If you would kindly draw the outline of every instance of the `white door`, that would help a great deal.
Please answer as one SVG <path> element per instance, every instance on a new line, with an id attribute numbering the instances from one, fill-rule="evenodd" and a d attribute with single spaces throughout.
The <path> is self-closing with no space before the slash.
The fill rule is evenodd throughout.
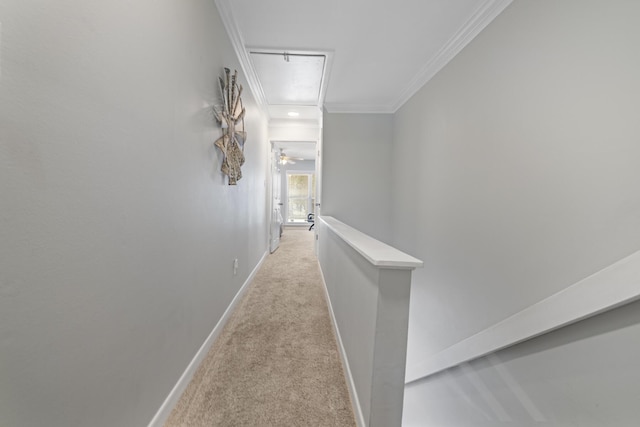
<path id="1" fill-rule="evenodd" d="M 274 149 L 271 154 L 272 182 L 272 206 L 270 232 L 270 252 L 273 253 L 278 248 L 280 240 L 282 229 L 283 220 L 281 211 L 282 207 L 281 192 L 281 174 L 279 166 L 279 155 L 278 151 Z"/>

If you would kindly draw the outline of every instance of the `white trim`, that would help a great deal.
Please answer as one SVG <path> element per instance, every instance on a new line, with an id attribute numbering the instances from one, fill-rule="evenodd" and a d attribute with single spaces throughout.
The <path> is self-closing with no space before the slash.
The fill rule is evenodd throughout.
<path id="1" fill-rule="evenodd" d="M 400 108 L 420 89 L 432 78 L 514 0 L 486 0 L 472 15 L 456 33 L 420 70 L 413 78 L 397 99 L 387 104 L 323 104 L 330 77 L 334 52 L 330 50 L 313 51 L 313 53 L 326 55 L 325 70 L 320 92 L 319 101 L 331 113 L 377 113 L 390 114 L 394 113 Z M 233 15 L 229 0 L 215 0 L 219 13 L 247 80 L 249 87 L 261 109 L 268 115 L 266 98 L 256 73 L 253 67 L 239 27 Z M 309 50 L 281 49 L 292 53 L 296 52 L 311 53 Z M 278 49 L 256 48 L 249 49 L 255 51 L 279 51 Z"/>
<path id="2" fill-rule="evenodd" d="M 326 283 L 319 260 L 318 265 L 323 285 L 326 300 L 332 324 L 335 334 L 339 352 L 341 357 L 345 377 L 348 387 L 355 420 L 358 427 L 366 427 L 366 425 L 356 389 L 355 382 L 351 373 L 349 362 L 341 337 L 338 326 L 332 306 L 331 301 Z"/>
<path id="3" fill-rule="evenodd" d="M 197 352 L 157 412 L 148 425 L 148 427 L 162 427 L 168 418 L 173 408 L 177 403 L 193 377 L 197 369 L 204 359 L 212 345 L 220 334 L 223 328 L 229 319 L 236 306 L 248 288 L 253 279 L 266 258 L 268 251 L 265 251 L 261 259 L 248 277 L 231 302 L 214 328 Z"/>
<path id="4" fill-rule="evenodd" d="M 267 101 L 265 94 L 250 57 L 250 52 L 287 52 L 293 54 L 307 54 L 322 55 L 325 59 L 321 85 L 318 96 L 318 103 L 313 105 L 322 108 L 328 85 L 334 54 L 334 50 L 320 50 L 316 51 L 288 49 L 246 47 L 243 37 L 238 24 L 233 14 L 232 8 L 229 0 L 215 0 L 218 11 L 225 28 L 245 76 L 250 89 L 259 107 L 270 118 Z"/>
<path id="5" fill-rule="evenodd" d="M 392 110 L 395 112 L 403 105 L 421 88 L 443 68 L 492 21 L 508 6 L 510 5 L 513 0 L 486 0 L 475 12 L 470 18 L 456 33 L 439 51 L 430 61 L 426 63 L 414 77 L 398 98 L 392 105 Z"/>
<path id="6" fill-rule="evenodd" d="M 228 0 L 214 0 L 220 16 L 240 64 L 254 98 L 260 109 L 269 117 L 266 105 L 266 99 L 263 90 L 256 73 L 253 67 L 242 36 Z"/>
<path id="7" fill-rule="evenodd" d="M 481 357 L 541 335 L 640 299 L 640 250 L 553 295 L 497 323 L 490 327 L 447 348 L 419 363 L 407 367 L 406 380 L 407 384 L 432 375 L 444 370 Z"/>
<path id="8" fill-rule="evenodd" d="M 492 21 L 507 7 L 511 4 L 513 0 L 486 0 L 454 35 L 419 71 L 411 80 L 407 86 L 401 91 L 400 96 L 389 104 L 368 105 L 364 104 L 326 104 L 327 111 L 331 113 L 395 113 L 419 90 L 441 70 Z"/>
<path id="9" fill-rule="evenodd" d="M 423 266 L 423 262 L 399 250 L 363 233 L 356 229 L 330 216 L 320 216 L 319 218 L 327 227 L 330 230 L 376 267 L 382 268 L 401 269 L 413 269 Z"/>

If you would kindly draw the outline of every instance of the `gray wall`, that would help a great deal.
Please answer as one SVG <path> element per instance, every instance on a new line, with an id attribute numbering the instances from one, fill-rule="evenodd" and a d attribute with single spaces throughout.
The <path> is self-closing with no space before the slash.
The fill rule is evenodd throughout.
<path id="1" fill-rule="evenodd" d="M 322 214 L 332 216 L 345 223 L 380 240 L 389 242 L 391 235 L 390 222 L 391 208 L 388 202 L 391 196 L 391 152 L 393 115 L 387 114 L 342 114 L 325 112 L 323 120 L 322 177 Z"/>
<path id="2" fill-rule="evenodd" d="M 0 4 L 2 27 L 0 98 L 0 426 L 146 426 L 267 248 L 265 177 L 267 173 L 266 125 L 246 89 L 248 139 L 244 177 L 236 187 L 227 186 L 219 170 L 222 158 L 212 142 L 221 135 L 208 107 L 219 99 L 217 80 L 224 66 L 240 69 L 213 1 L 156 1 L 64 2 L 3 0 Z M 240 260 L 238 276 L 232 275 L 232 258 Z"/>
<path id="3" fill-rule="evenodd" d="M 600 426 L 636 427 L 640 416 L 638 401 L 638 385 L 640 381 L 640 346 L 637 341 L 640 334 L 640 302 L 636 302 L 474 361 L 440 373 L 406 387 L 403 418 L 403 427 L 492 427 L 505 425 L 523 427 Z"/>
<path id="4" fill-rule="evenodd" d="M 408 366 L 464 339 L 640 249 L 640 128 L 637 123 L 640 112 L 640 31 L 635 18 L 640 15 L 640 3 L 623 0 L 611 2 L 567 0 L 515 1 L 449 64 L 394 115 L 392 224 L 395 246 L 425 261 L 425 268 L 414 273 L 409 332 Z M 432 395 L 434 384 L 427 381 L 411 387 L 405 407 L 406 425 L 473 425 L 471 414 L 465 421 L 421 423 L 414 416 Z M 457 405 L 432 405 L 433 420 L 446 420 L 459 405 L 485 405 L 477 392 L 470 401 L 458 394 Z M 530 365 L 548 366 L 552 359 L 530 355 Z M 599 416 L 607 417 L 612 406 L 602 405 Z M 441 391 L 447 387 L 440 376 L 434 380 Z M 637 343 L 636 327 L 625 335 Z M 524 365 L 513 365 L 517 375 L 524 373 Z M 576 406 L 573 421 L 582 420 L 579 410 Z M 603 425 L 595 417 L 590 425 Z M 612 398 L 623 398 L 623 390 Z M 472 364 L 472 373 L 481 368 Z"/>

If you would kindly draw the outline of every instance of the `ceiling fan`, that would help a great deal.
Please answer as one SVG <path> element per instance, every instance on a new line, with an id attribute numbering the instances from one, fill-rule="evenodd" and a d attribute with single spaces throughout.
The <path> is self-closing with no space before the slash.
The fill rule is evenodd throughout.
<path id="1" fill-rule="evenodd" d="M 304 158 L 287 156 L 281 148 L 280 153 L 280 163 L 281 165 L 290 164 L 295 164 L 297 160 L 298 161 L 304 160 Z"/>

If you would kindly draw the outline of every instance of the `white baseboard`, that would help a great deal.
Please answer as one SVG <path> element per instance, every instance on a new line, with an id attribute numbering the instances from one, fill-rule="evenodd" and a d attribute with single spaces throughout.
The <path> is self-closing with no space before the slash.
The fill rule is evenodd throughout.
<path id="1" fill-rule="evenodd" d="M 352 376 L 348 359 L 340 334 L 332 306 L 325 279 L 319 261 L 318 264 L 325 293 L 325 296 L 329 311 L 337 342 L 339 351 L 341 357 L 345 375 L 345 378 L 348 386 L 357 427 L 366 427 L 366 425 L 358 397 L 353 376 Z"/>
<path id="2" fill-rule="evenodd" d="M 204 359 L 212 345 L 220 334 L 223 328 L 229 319 L 236 306 L 248 288 L 253 279 L 266 258 L 268 251 L 265 252 L 253 270 L 235 296 L 210 334 L 204 342 L 175 385 L 147 427 L 162 427 L 168 418 L 173 408 L 177 403 L 193 377 L 197 369 Z"/>

